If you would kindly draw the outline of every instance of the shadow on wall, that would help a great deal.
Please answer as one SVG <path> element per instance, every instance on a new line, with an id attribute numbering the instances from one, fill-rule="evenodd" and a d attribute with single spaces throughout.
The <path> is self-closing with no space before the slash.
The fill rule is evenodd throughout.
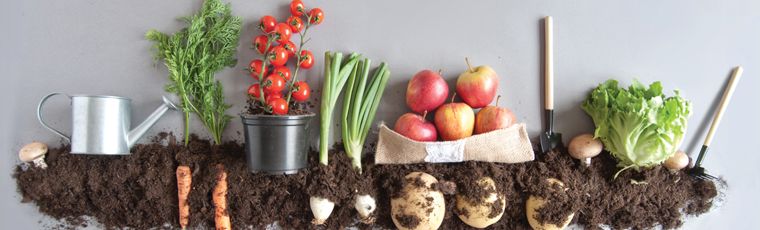
<path id="1" fill-rule="evenodd" d="M 714 113 L 718 108 L 723 93 L 730 81 L 733 70 L 732 70 L 727 73 L 723 83 L 718 93 L 714 97 L 707 110 L 707 114 L 704 115 L 698 126 L 691 125 L 689 129 L 695 133 L 688 145 L 682 144 L 684 146 L 686 153 L 695 158 L 703 144 L 703 139 L 711 124 Z"/>

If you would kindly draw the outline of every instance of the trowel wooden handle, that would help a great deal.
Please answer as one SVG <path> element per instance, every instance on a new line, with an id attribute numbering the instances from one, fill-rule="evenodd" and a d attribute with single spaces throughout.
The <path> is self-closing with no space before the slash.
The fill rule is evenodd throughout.
<path id="1" fill-rule="evenodd" d="M 727 107 L 729 102 L 743 72 L 743 69 L 740 65 L 733 70 L 732 76 L 726 89 L 725 89 L 717 111 L 714 116 L 712 123 L 706 137 L 703 146 L 709 146 L 718 127 L 721 121 L 722 116 Z"/>
<path id="2" fill-rule="evenodd" d="M 554 96 L 553 85 L 554 72 L 553 63 L 553 24 L 551 16 L 546 16 L 544 20 L 544 31 L 545 29 L 544 38 L 544 61 L 545 87 L 544 91 L 545 95 L 545 109 L 550 110 L 554 110 L 554 101 L 553 94 Z"/>

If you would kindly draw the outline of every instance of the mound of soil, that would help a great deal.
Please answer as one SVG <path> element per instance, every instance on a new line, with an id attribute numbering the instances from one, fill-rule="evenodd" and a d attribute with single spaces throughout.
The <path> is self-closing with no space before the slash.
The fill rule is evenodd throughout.
<path id="1" fill-rule="evenodd" d="M 217 146 L 193 136 L 187 146 L 176 142 L 173 135 L 162 134 L 151 143 L 134 147 L 130 156 L 93 156 L 69 154 L 68 146 L 51 149 L 46 158 L 49 167 L 45 170 L 21 165 L 16 168 L 14 175 L 24 202 L 34 202 L 41 212 L 63 221 L 62 225 L 51 227 L 76 228 L 86 226 L 85 216 L 93 217 L 107 228 L 166 229 L 178 227 L 177 198 L 175 169 L 179 165 L 189 165 L 192 171 L 192 189 L 189 196 L 191 228 L 213 227 L 213 207 L 211 196 L 216 174 L 215 165 L 223 164 L 228 174 L 228 205 L 233 228 L 261 228 L 275 222 L 287 229 L 336 229 L 348 226 L 356 226 L 362 229 L 375 227 L 395 229 L 391 218 L 390 199 L 399 195 L 406 174 L 416 171 L 426 172 L 440 180 L 434 187 L 446 193 L 446 215 L 441 229 L 468 229 L 459 219 L 455 208 L 456 193 L 469 197 L 480 197 L 489 192 L 475 186 L 479 177 L 490 176 L 496 183 L 496 191 L 506 199 L 505 215 L 490 229 L 530 229 L 525 214 L 525 201 L 530 194 L 547 199 L 548 203 L 538 210 L 537 220 L 548 223 L 561 223 L 569 213 L 575 213 L 574 223 L 593 229 L 606 225 L 616 229 L 640 229 L 656 227 L 675 228 L 681 225 L 684 215 L 696 215 L 709 211 L 718 192 L 713 182 L 694 179 L 682 171 L 672 173 L 666 169 L 657 167 L 639 172 L 632 170 L 625 171 L 616 179 L 611 178 L 617 170 L 615 159 L 604 153 L 593 159 L 591 166 L 586 167 L 560 150 L 546 154 L 539 153 L 536 161 L 518 164 L 471 162 L 443 164 L 374 165 L 372 155 L 365 156 L 361 173 L 354 169 L 339 144 L 333 147 L 329 166 L 319 165 L 315 150 L 310 153 L 310 167 L 294 175 L 269 175 L 248 172 L 242 144 L 230 142 Z M 335 209 L 325 225 L 317 227 L 311 224 L 313 218 L 309 206 L 310 195 L 325 197 L 337 203 Z M 371 194 L 377 199 L 376 221 L 361 223 L 353 206 L 355 194 Z M 547 183 L 546 178 L 555 178 L 563 182 L 565 190 Z"/>

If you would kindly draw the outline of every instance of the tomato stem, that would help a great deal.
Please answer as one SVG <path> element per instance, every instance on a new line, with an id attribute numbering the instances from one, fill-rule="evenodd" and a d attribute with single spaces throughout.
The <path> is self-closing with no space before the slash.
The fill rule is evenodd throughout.
<path id="1" fill-rule="evenodd" d="M 290 105 L 290 101 L 293 91 L 293 84 L 297 81 L 298 73 L 300 69 L 300 65 L 302 61 L 302 57 L 301 53 L 306 43 L 310 41 L 310 38 L 305 40 L 306 35 L 308 30 L 311 26 L 311 16 L 307 14 L 303 14 L 307 16 L 307 19 L 304 28 L 299 34 L 299 38 L 300 42 L 298 49 L 295 54 L 296 56 L 296 62 L 293 77 L 289 83 L 287 96 L 286 97 L 286 103 Z"/>
<path id="2" fill-rule="evenodd" d="M 274 39 L 276 33 L 271 33 L 267 34 L 267 38 L 268 37 L 264 52 L 264 57 L 262 61 L 262 65 L 260 71 L 258 79 L 260 85 L 259 90 L 260 92 L 259 99 L 262 105 L 262 107 L 266 112 L 271 113 L 272 113 L 272 109 L 268 106 L 267 105 L 263 88 L 264 88 L 263 83 L 264 76 L 267 71 L 266 71 L 269 64 L 269 60 L 267 54 L 268 51 Z"/>

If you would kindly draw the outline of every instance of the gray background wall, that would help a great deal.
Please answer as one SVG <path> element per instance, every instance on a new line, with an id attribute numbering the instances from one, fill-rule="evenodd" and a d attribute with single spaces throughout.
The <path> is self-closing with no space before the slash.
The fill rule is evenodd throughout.
<path id="1" fill-rule="evenodd" d="M 424 69 L 443 69 L 445 78 L 452 82 L 465 67 L 463 58 L 468 55 L 473 63 L 491 65 L 501 77 L 502 104 L 513 109 L 522 121 L 528 123 L 530 135 L 536 136 L 541 128 L 540 83 L 540 19 L 547 14 L 555 17 L 557 128 L 567 139 L 578 133 L 591 131 L 594 126 L 578 106 L 589 90 L 607 78 L 616 78 L 626 83 L 635 78 L 647 83 L 660 79 L 668 90 L 679 88 L 693 103 L 693 114 L 683 148 L 693 154 L 701 143 L 709 118 L 732 67 L 742 64 L 746 70 L 705 164 L 713 173 L 725 177 L 730 183 L 727 200 L 720 208 L 697 218 L 689 218 L 684 229 L 741 229 L 758 216 L 760 182 L 758 178 L 760 157 L 755 148 L 759 134 L 758 110 L 760 62 L 760 2 L 749 0 L 723 1 L 610 1 L 598 0 L 576 1 L 387 1 L 319 1 L 326 14 L 326 22 L 315 28 L 310 46 L 317 57 L 317 66 L 306 74 L 314 89 L 321 86 L 322 54 L 325 50 L 357 51 L 376 61 L 385 60 L 391 65 L 392 77 L 377 119 L 391 123 L 407 109 L 403 106 L 406 83 L 416 71 Z M 36 139 L 55 145 L 60 140 L 39 125 L 34 115 L 37 101 L 50 92 L 124 95 L 133 98 L 134 123 L 140 121 L 158 105 L 167 73 L 162 64 L 156 65 L 151 56 L 150 44 L 142 35 L 151 28 L 173 33 L 183 25 L 175 19 L 190 14 L 200 6 L 200 1 L 101 1 L 89 0 L 49 1 L 5 1 L 0 11 L 0 90 L 4 103 L 0 117 L 0 150 L 5 152 L 0 159 L 0 198 L 2 209 L 0 225 L 25 229 L 43 228 L 52 219 L 42 216 L 32 204 L 21 204 L 10 172 L 17 161 L 17 150 L 25 143 Z M 281 21 L 286 17 L 288 1 L 232 1 L 235 14 L 244 17 L 245 24 L 239 48 L 239 64 L 216 75 L 224 83 L 227 101 L 236 105 L 228 113 L 235 114 L 242 110 L 245 89 L 253 81 L 240 70 L 256 55 L 249 45 L 258 19 L 265 14 L 275 14 Z M 63 99 L 53 100 L 46 113 L 53 124 L 69 131 L 69 115 Z M 171 113 L 153 131 L 181 131 L 181 116 Z M 234 120 L 225 133 L 227 139 L 241 140 L 239 120 Z M 196 121 L 195 132 L 205 133 Z M 306 0 L 308 8 L 315 2 Z"/>

